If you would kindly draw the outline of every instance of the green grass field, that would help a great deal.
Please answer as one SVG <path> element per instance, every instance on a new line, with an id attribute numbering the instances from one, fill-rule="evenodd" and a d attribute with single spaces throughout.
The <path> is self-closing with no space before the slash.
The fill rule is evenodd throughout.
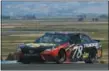
<path id="1" fill-rule="evenodd" d="M 94 39 L 98 39 L 102 41 L 101 42 L 103 49 L 103 59 L 107 61 L 108 59 L 108 23 L 106 22 L 43 22 L 45 21 L 41 22 L 41 21 L 39 22 L 35 20 L 3 20 L 2 23 L 2 55 L 3 57 L 8 55 L 11 52 L 15 52 L 16 48 L 21 43 L 29 42 L 33 42 L 34 40 L 42 35 L 47 31 L 67 31 L 74 32 L 72 31 L 79 32 L 83 32 L 87 34 Z M 32 32 L 35 31 L 37 32 Z"/>

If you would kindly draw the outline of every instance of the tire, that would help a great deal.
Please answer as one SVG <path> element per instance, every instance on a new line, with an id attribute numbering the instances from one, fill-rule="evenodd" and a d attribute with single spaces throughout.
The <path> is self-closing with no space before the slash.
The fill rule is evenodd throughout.
<path id="1" fill-rule="evenodd" d="M 24 64 L 30 64 L 32 62 L 28 59 L 30 58 L 25 57 L 24 58 L 19 60 L 19 62 L 23 63 Z"/>
<path id="2" fill-rule="evenodd" d="M 87 57 L 84 61 L 86 63 L 92 63 L 92 64 L 96 62 L 97 60 L 97 55 L 96 57 L 97 52 L 96 48 L 91 48 L 93 49 L 89 49 L 88 53 L 89 53 L 88 59 Z"/>
<path id="3" fill-rule="evenodd" d="M 58 64 L 62 64 L 66 59 L 66 54 L 64 49 L 61 49 L 58 54 L 57 58 L 56 59 L 56 63 Z"/>

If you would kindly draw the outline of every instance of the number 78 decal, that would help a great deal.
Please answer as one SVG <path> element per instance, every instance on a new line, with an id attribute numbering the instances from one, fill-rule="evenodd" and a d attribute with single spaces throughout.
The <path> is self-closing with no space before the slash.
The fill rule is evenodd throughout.
<path id="1" fill-rule="evenodd" d="M 73 53 L 72 58 L 77 57 L 75 58 L 80 58 L 82 54 L 83 46 L 75 46 L 73 50 L 74 51 L 74 55 Z"/>

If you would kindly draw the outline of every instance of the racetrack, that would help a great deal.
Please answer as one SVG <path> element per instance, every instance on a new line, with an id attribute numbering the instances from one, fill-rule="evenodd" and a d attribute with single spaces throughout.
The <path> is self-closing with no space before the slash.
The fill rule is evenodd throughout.
<path id="1" fill-rule="evenodd" d="M 108 64 L 90 64 L 78 63 L 64 64 L 57 64 L 53 63 L 39 64 L 21 64 L 18 63 L 14 64 L 2 64 L 2 68 L 1 66 L 2 70 L 108 70 Z"/>
<path id="2" fill-rule="evenodd" d="M 7 53 L 13 52 L 15 51 L 17 46 L 21 43 L 29 42 L 33 42 L 33 41 L 40 36 L 37 36 L 43 33 L 50 31 L 73 31 L 73 32 L 75 31 L 84 32 L 88 34 L 94 38 L 101 39 L 102 39 L 102 43 L 103 47 L 106 47 L 104 48 L 103 49 L 103 58 L 108 61 L 108 40 L 107 42 L 108 36 L 108 30 L 107 32 L 108 28 L 108 24 L 97 22 L 91 22 L 91 24 L 87 22 L 88 23 L 82 22 L 80 22 L 80 24 L 77 22 L 43 22 L 43 21 L 38 24 L 32 20 L 33 21 L 23 20 L 19 20 L 13 21 L 15 20 L 9 20 L 11 21 L 8 20 L 6 25 L 4 27 L 2 26 L 2 55 L 5 57 L 7 56 L 4 56 L 9 54 Z M 79 63 L 63 64 L 48 63 L 44 64 L 22 64 L 16 63 L 13 63 L 9 64 L 2 64 L 2 70 L 108 70 L 108 64 L 89 64 Z M 21 24 L 25 26 L 20 26 L 21 22 L 23 23 Z M 14 26 L 16 28 L 13 28 L 13 24 Z M 6 23 L 2 23 L 3 26 L 3 24 L 5 24 Z M 16 24 L 17 23 L 19 24 Z"/>

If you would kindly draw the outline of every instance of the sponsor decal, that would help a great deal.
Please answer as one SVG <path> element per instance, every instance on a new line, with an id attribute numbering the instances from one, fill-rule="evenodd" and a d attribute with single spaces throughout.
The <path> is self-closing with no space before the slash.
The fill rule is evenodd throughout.
<path id="1" fill-rule="evenodd" d="M 24 56 L 39 56 L 39 54 L 24 54 Z"/>
<path id="2" fill-rule="evenodd" d="M 98 47 L 98 43 L 92 43 L 88 44 L 84 44 L 84 47 L 95 47 L 93 46 Z"/>
<path id="3" fill-rule="evenodd" d="M 89 57 L 89 53 L 84 52 L 83 55 L 83 59 L 85 59 Z"/>
<path id="4" fill-rule="evenodd" d="M 29 43 L 25 45 L 27 46 L 34 47 L 47 46 L 55 46 L 57 44 L 45 43 Z"/>
<path id="5" fill-rule="evenodd" d="M 69 45 L 66 49 L 67 52 L 69 50 L 72 51 L 71 48 L 72 48 L 76 45 L 74 44 Z"/>

